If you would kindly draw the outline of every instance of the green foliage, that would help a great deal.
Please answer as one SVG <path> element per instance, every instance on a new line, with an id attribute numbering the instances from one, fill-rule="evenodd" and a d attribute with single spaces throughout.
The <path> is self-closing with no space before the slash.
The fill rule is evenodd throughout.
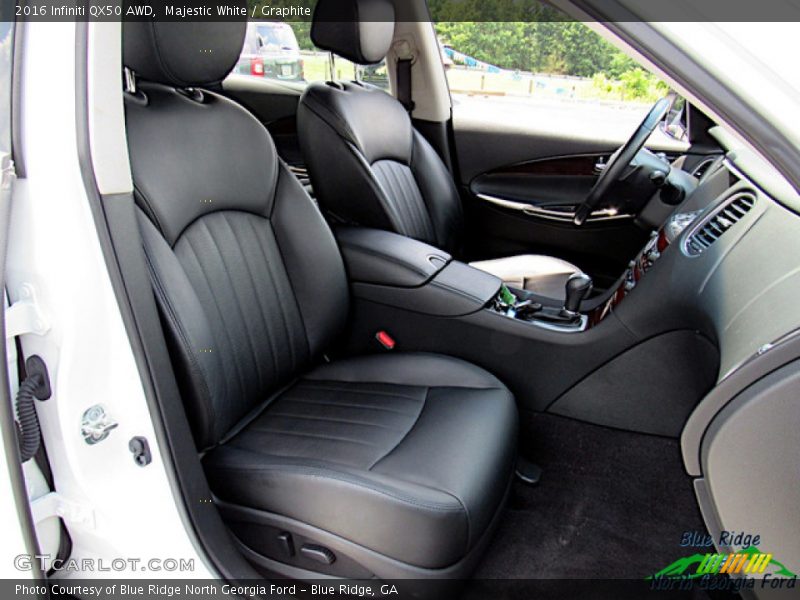
<path id="1" fill-rule="evenodd" d="M 593 85 L 601 94 L 617 99 L 652 100 L 667 93 L 666 85 L 637 65 L 635 61 L 619 51 L 581 22 L 572 21 L 562 13 L 538 0 L 428 0 L 431 15 L 441 41 L 457 50 L 484 62 L 506 69 L 530 72 L 587 77 L 593 77 Z M 310 22 L 306 20 L 291 20 L 301 49 L 314 50 L 310 38 Z M 316 0 L 247 0 L 250 8 L 265 6 L 314 5 Z"/>
<path id="2" fill-rule="evenodd" d="M 583 24 L 579 22 L 546 20 L 538 22 L 442 21 L 436 23 L 436 30 L 441 40 L 459 51 L 485 62 L 507 69 L 588 77 L 600 72 L 611 78 L 620 79 L 625 73 L 631 81 L 631 90 L 641 90 L 645 87 L 636 71 L 643 71 L 634 61 L 619 51 Z M 464 4 L 471 4 L 470 0 L 464 0 Z"/>

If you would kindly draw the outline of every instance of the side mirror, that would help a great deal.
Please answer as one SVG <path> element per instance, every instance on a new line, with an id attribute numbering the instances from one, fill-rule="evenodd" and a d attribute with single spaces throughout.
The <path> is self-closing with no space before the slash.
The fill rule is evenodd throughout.
<path id="1" fill-rule="evenodd" d="M 686 123 L 686 104 L 685 99 L 673 93 L 671 95 L 671 104 L 666 116 L 659 126 L 662 132 L 670 138 L 683 142 L 688 141 L 688 129 Z"/>

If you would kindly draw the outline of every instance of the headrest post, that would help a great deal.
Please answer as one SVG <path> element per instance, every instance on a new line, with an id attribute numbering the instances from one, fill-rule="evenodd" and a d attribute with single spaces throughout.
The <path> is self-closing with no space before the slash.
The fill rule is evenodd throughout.
<path id="1" fill-rule="evenodd" d="M 328 60 L 330 75 L 330 81 L 336 81 L 337 77 L 336 76 L 335 55 L 333 52 L 329 52 L 329 62 Z"/>

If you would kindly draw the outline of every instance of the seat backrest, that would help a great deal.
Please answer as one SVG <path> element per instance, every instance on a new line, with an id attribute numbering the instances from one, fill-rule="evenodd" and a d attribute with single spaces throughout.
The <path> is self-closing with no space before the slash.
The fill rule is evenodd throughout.
<path id="1" fill-rule="evenodd" d="M 348 291 L 343 263 L 333 236 L 312 200 L 277 156 L 273 142 L 263 125 L 237 103 L 199 87 L 222 80 L 236 62 L 245 34 L 245 23 L 151 23 L 124 24 L 124 58 L 126 66 L 142 77 L 135 94 L 126 94 L 126 116 L 129 151 L 146 257 L 188 413 L 198 445 L 205 449 L 217 443 L 234 425 L 307 367 L 337 334 L 347 318 Z"/>
<path id="2" fill-rule="evenodd" d="M 458 253 L 463 218 L 460 199 L 451 175 L 434 149 L 414 127 L 402 104 L 382 89 L 359 82 L 328 82 L 309 85 L 302 97 L 298 109 L 298 136 L 314 190 L 322 207 L 334 216 L 350 223 L 389 230 Z M 390 0 L 318 0 L 311 29 L 312 41 L 318 46 L 359 64 L 373 64 L 385 57 L 392 41 L 394 12 Z M 334 10 L 347 12 L 343 6 L 356 6 L 352 11 L 360 20 L 353 26 L 329 21 Z M 368 22 L 370 18 L 381 20 Z"/>

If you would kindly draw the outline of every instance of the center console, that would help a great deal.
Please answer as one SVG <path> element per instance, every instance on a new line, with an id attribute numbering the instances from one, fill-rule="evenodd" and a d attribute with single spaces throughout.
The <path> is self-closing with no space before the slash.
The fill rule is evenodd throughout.
<path id="1" fill-rule="evenodd" d="M 509 289 L 495 276 L 455 260 L 447 252 L 421 242 L 386 231 L 357 227 L 339 227 L 336 232 L 353 290 L 357 297 L 372 302 L 439 317 L 458 317 L 474 313 L 485 308 L 509 318 L 546 330 L 563 333 L 580 333 L 598 325 L 621 303 L 659 259 L 664 251 L 697 216 L 698 212 L 674 214 L 659 231 L 653 233 L 645 246 L 631 262 L 615 286 L 601 295 L 588 299 L 592 289 L 592 279 L 581 272 L 572 276 L 566 282 L 563 299 L 543 299 L 523 290 Z"/>
<path id="2" fill-rule="evenodd" d="M 589 303 L 584 302 L 592 290 L 591 278 L 582 273 L 575 274 L 566 281 L 563 307 L 549 306 L 537 301 L 533 295 L 521 290 L 509 290 L 504 286 L 492 302 L 491 309 L 508 317 L 524 321 L 546 329 L 568 333 L 582 332 L 598 324 L 606 318 L 615 307 L 619 305 L 636 286 L 661 256 L 664 251 L 701 212 L 697 211 L 688 213 L 680 213 L 673 215 L 659 231 L 653 233 L 645 246 L 629 264 L 625 272 L 611 289 Z"/>
<path id="3" fill-rule="evenodd" d="M 458 317 L 476 312 L 488 305 L 501 291 L 502 281 L 495 276 L 455 260 L 447 253 L 430 245 L 390 232 L 365 228 L 339 227 L 336 233 L 353 291 L 357 297 L 372 302 L 439 317 Z"/>
<path id="4" fill-rule="evenodd" d="M 675 261 L 684 255 L 668 246 L 693 217 L 677 215 L 649 240 L 614 287 L 600 294 L 590 295 L 591 280 L 582 273 L 570 279 L 561 299 L 538 298 L 526 291 L 508 289 L 499 278 L 458 261 L 438 248 L 387 231 L 342 227 L 335 230 L 350 282 L 352 311 L 347 333 L 333 351 L 347 356 L 376 352 L 432 352 L 457 357 L 485 368 L 509 386 L 521 407 L 535 412 L 545 410 L 601 424 L 614 412 L 614 419 L 634 429 L 675 436 L 678 421 L 655 426 L 645 417 L 670 406 L 683 407 L 706 382 L 696 372 L 715 374 L 715 348 L 696 332 L 704 323 L 695 320 L 690 305 L 683 310 L 669 310 L 686 299 L 658 292 L 673 279 Z M 640 394 L 625 394 L 632 377 L 636 380 Z M 626 300 L 633 289 L 641 301 Z M 675 386 L 659 385 L 667 377 Z"/>

